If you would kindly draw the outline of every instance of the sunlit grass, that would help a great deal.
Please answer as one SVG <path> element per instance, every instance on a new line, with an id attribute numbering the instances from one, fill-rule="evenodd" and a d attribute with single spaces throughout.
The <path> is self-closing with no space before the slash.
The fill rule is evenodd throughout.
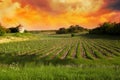
<path id="1" fill-rule="evenodd" d="M 19 34 L 7 34 L 10 36 L 16 36 L 17 38 L 22 37 L 27 37 L 32 36 L 29 40 L 25 41 L 17 42 L 4 43 L 0 44 L 0 80 L 119 80 L 120 78 L 120 42 L 119 38 L 108 36 L 107 37 L 101 36 L 99 37 L 95 35 L 75 34 L 75 36 L 71 38 L 71 34 L 56 35 L 50 34 L 33 34 L 29 33 L 25 34 L 21 34 L 17 33 Z M 35 39 L 33 38 L 36 37 Z"/>

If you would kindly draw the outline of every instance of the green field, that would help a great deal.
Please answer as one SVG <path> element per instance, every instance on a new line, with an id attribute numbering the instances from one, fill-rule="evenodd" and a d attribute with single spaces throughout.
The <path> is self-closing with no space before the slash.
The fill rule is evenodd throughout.
<path id="1" fill-rule="evenodd" d="M 34 36 L 37 37 L 26 41 L 15 42 L 5 43 L 0 44 L 0 80 L 120 80 L 120 39 L 118 36 L 96 35 L 81 34 L 77 34 L 73 37 L 69 34 L 58 35 L 54 34 L 36 33 L 38 34 L 32 34 L 33 38 Z"/>

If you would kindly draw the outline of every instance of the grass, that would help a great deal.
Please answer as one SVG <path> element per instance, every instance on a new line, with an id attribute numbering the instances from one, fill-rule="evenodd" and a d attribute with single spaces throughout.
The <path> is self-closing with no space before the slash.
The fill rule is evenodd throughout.
<path id="1" fill-rule="evenodd" d="M 115 36 L 115 38 L 111 36 L 102 36 L 98 37 L 97 35 L 93 35 L 77 34 L 73 37 L 72 38 L 70 34 L 57 35 L 51 34 L 43 34 L 39 33 L 35 34 L 31 34 L 27 33 L 28 34 L 8 34 L 9 36 L 24 37 L 28 37 L 32 36 L 32 38 L 29 38 L 31 39 L 26 41 L 16 42 L 4 43 L 0 44 L 0 80 L 120 80 L 120 45 L 120 39 Z M 35 40 L 34 38 L 35 35 Z"/>
<path id="2" fill-rule="evenodd" d="M 0 67 L 0 79 L 3 80 L 119 80 L 120 78 L 120 68 L 115 66 L 106 66 L 96 65 L 96 67 L 86 65 L 82 65 L 78 67 L 74 66 L 68 66 L 70 65 L 62 66 L 60 65 L 56 66 L 50 65 L 46 66 L 42 65 L 39 67 L 31 66 L 33 67 L 27 66 L 23 67 L 25 68 L 20 68 L 15 66 L 15 67 L 12 65 L 8 66 L 10 67 L 3 67 L 5 68 L 1 67 L 3 68 Z"/>

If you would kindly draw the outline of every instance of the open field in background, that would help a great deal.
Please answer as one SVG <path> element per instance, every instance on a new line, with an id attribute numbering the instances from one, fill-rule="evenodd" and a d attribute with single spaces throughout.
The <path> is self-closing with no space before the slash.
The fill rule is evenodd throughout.
<path id="1" fill-rule="evenodd" d="M 21 33 L 10 33 L 8 34 L 3 35 L 5 36 L 0 36 L 0 44 L 4 43 L 15 42 L 26 41 L 31 40 L 31 37 L 33 39 L 35 39 L 36 37 L 34 35 L 34 38 L 33 38 L 33 34 L 32 36 L 31 33 L 19 34 Z"/>
<path id="2" fill-rule="evenodd" d="M 0 44 L 0 65 L 1 63 L 0 72 L 0 76 L 1 80 L 6 80 L 4 79 L 10 80 L 14 80 L 18 79 L 25 80 L 39 80 L 37 79 L 46 80 L 87 80 L 119 80 L 120 78 L 120 38 L 117 36 L 112 37 L 112 36 L 93 35 L 83 34 L 76 34 L 76 36 L 72 38 L 70 34 L 58 35 L 54 34 L 36 33 L 36 34 L 31 35 L 37 37 L 37 38 L 32 40 L 32 38 L 30 38 L 30 40 L 20 42 L 16 42 L 4 43 Z"/>

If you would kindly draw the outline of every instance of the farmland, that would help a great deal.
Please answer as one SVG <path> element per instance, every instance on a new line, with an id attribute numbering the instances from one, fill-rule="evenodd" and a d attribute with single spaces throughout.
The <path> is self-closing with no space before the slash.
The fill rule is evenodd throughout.
<path id="1" fill-rule="evenodd" d="M 4 43 L 0 44 L 0 76 L 2 80 L 5 80 L 7 77 L 7 80 L 21 79 L 22 80 L 39 80 L 37 79 L 46 80 L 81 80 L 86 80 L 84 79 L 91 80 L 119 80 L 120 78 L 120 38 L 117 36 L 107 36 L 97 35 L 79 34 L 75 34 L 77 35 L 73 37 L 72 38 L 70 34 L 65 34 L 61 35 L 51 34 L 40 33 L 38 34 L 32 34 L 37 38 L 25 41 L 16 42 Z"/>

